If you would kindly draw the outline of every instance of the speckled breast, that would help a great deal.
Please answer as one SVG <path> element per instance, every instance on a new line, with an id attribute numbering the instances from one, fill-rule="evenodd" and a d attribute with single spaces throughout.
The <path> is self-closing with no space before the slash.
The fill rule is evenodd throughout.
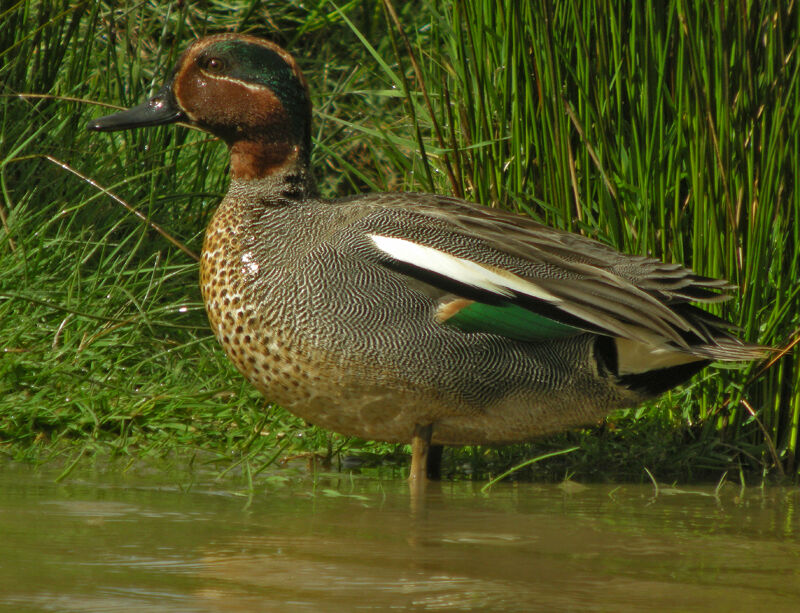
<path id="1" fill-rule="evenodd" d="M 280 304 L 254 296 L 252 286 L 261 275 L 264 264 L 245 251 L 240 243 L 243 222 L 223 205 L 215 215 L 206 232 L 201 260 L 200 273 L 201 290 L 212 330 L 235 366 L 261 391 L 280 404 L 292 405 L 307 400 L 310 384 L 314 378 L 314 370 L 304 354 L 298 351 L 298 337 L 283 319 Z"/>
<path id="2" fill-rule="evenodd" d="M 308 421 L 344 434 L 391 441 L 408 441 L 420 411 L 414 410 L 422 403 L 424 411 L 437 411 L 437 403 L 410 389 L 403 389 L 395 373 L 381 372 L 375 365 L 354 360 L 352 355 L 310 340 L 318 337 L 313 327 L 316 323 L 302 307 L 305 297 L 298 294 L 297 273 L 289 274 L 278 264 L 264 260 L 263 252 L 256 254 L 246 245 L 253 232 L 236 207 L 222 204 L 214 216 L 206 232 L 200 266 L 201 291 L 212 330 L 236 368 L 269 399 Z"/>

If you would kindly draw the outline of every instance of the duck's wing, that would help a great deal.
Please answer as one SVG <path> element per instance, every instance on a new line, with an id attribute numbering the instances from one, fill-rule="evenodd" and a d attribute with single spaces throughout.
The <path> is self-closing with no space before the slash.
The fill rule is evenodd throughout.
<path id="1" fill-rule="evenodd" d="M 423 194 L 379 194 L 359 201 L 364 208 L 350 229 L 365 234 L 374 257 L 391 269 L 440 289 L 447 294 L 440 299 L 439 320 L 465 329 L 491 331 L 522 340 L 538 340 L 587 331 L 717 359 L 752 359 L 763 350 L 740 342 L 729 333 L 735 326 L 687 303 L 692 302 L 716 302 L 730 297 L 722 292 L 732 287 L 728 282 L 701 276 L 680 265 L 664 263 L 648 257 L 626 255 L 591 239 L 546 227 L 528 218 L 498 211 L 457 199 Z"/>

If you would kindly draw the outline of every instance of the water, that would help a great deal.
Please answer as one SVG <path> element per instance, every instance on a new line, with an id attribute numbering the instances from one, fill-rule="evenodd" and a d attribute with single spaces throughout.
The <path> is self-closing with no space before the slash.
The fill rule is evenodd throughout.
<path id="1" fill-rule="evenodd" d="M 625 485 L 559 486 L 528 484 L 496 487 L 485 497 L 470 483 L 444 484 L 413 509 L 404 482 L 338 477 L 274 479 L 261 482 L 252 498 L 238 494 L 235 485 L 206 477 L 116 470 L 73 475 L 58 485 L 50 471 L 0 463 L 0 610 L 89 612 L 399 611 L 800 611 L 800 490 L 723 487 L 717 498 L 711 487 L 687 487 L 684 491 L 662 490 L 656 498 L 652 486 Z"/>

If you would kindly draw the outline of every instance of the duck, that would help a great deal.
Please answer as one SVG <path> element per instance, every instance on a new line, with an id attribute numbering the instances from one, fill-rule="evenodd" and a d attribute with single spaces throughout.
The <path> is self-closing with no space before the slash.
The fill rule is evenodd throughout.
<path id="1" fill-rule="evenodd" d="M 410 482 L 423 483 L 437 470 L 432 460 L 442 445 L 506 444 L 529 441 L 547 434 L 598 423 L 615 409 L 635 406 L 686 381 L 713 361 L 751 361 L 763 356 L 766 348 L 739 340 L 733 324 L 696 306 L 728 300 L 731 284 L 649 256 L 625 254 L 595 240 L 538 223 L 529 217 L 442 195 L 404 192 L 369 193 L 331 199 L 320 196 L 311 168 L 312 105 L 307 83 L 294 57 L 272 41 L 248 35 L 225 33 L 197 39 L 183 52 L 162 88 L 140 105 L 91 121 L 88 130 L 107 132 L 180 122 L 205 130 L 225 143 L 230 151 L 230 184 L 205 232 L 200 265 L 200 287 L 211 329 L 237 370 L 268 399 L 316 426 L 365 439 L 411 444 Z"/>

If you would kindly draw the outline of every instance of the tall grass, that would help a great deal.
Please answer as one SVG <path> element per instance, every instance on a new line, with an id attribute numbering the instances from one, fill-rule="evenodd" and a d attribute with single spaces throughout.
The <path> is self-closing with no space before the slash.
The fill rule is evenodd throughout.
<path id="1" fill-rule="evenodd" d="M 389 2 L 221 3 L 114 4 L 22 0 L 0 14 L 0 221 L 0 441 L 14 457 L 105 449 L 124 454 L 206 449 L 226 463 L 239 456 L 246 466 L 262 467 L 282 453 L 313 451 L 389 452 L 395 447 L 350 440 L 313 429 L 268 403 L 242 382 L 209 335 L 198 296 L 196 262 L 147 225 L 153 220 L 190 251 L 199 252 L 203 227 L 225 187 L 225 148 L 200 133 L 172 126 L 111 135 L 86 134 L 84 124 L 104 111 L 97 102 L 133 105 L 155 90 L 189 39 L 223 30 L 256 31 L 280 42 L 296 54 L 312 87 L 316 105 L 315 164 L 326 196 L 370 190 L 415 189 L 457 194 L 598 238 L 623 250 L 686 263 L 705 275 L 727 277 L 743 289 L 716 312 L 740 324 L 745 339 L 781 347 L 797 340 L 800 323 L 800 203 L 794 180 L 800 173 L 800 59 L 800 12 L 796 4 L 711 6 L 691 2 L 616 3 L 520 2 L 504 0 Z M 641 465 L 666 475 L 683 476 L 737 467 L 795 473 L 800 420 L 800 353 L 795 349 L 778 361 L 738 368 L 708 369 L 690 385 L 647 407 L 620 413 L 604 429 L 565 435 L 584 444 L 585 453 L 563 456 L 565 470 L 614 476 L 642 474 Z M 486 463 L 486 449 L 453 451 L 451 465 Z M 529 449 L 517 447 L 491 452 L 493 462 L 511 464 Z M 143 222 L 98 188 L 99 184 L 145 216 Z"/>

